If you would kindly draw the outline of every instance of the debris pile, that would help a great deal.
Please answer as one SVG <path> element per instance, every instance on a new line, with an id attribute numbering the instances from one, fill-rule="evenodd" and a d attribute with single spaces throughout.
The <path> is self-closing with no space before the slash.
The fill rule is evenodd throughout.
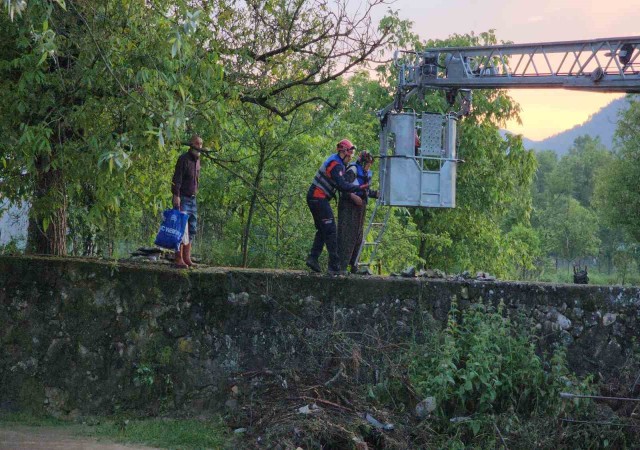
<path id="1" fill-rule="evenodd" d="M 352 448 L 367 450 L 378 448 L 393 449 L 405 449 L 410 441 L 410 431 L 407 426 L 413 419 L 407 413 L 401 416 L 376 407 L 367 396 L 365 391 L 339 369 L 338 382 L 331 380 L 336 377 L 325 374 L 330 378 L 326 381 L 319 377 L 302 379 L 303 375 L 294 371 L 283 373 L 266 371 L 240 374 L 235 381 L 243 387 L 236 388 L 238 404 L 231 413 L 231 427 L 236 430 L 235 437 L 238 447 L 251 447 L 287 449 L 308 448 Z"/>

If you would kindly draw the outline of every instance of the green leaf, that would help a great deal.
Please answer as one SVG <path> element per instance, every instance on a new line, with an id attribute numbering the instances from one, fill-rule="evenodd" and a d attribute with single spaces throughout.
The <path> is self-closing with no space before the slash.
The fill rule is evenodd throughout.
<path id="1" fill-rule="evenodd" d="M 45 52 L 43 52 L 37 64 L 37 66 L 40 66 L 47 58 L 48 54 Z"/>

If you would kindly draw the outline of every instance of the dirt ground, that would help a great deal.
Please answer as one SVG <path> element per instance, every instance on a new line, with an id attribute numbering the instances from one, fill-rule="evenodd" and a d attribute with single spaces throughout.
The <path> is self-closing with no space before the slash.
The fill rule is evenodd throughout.
<path id="1" fill-rule="evenodd" d="M 133 445 L 118 444 L 104 440 L 99 440 L 91 438 L 76 436 L 72 430 L 58 427 L 46 427 L 14 426 L 8 427 L 7 425 L 0 427 L 0 449 L 27 449 L 50 450 L 153 450 L 153 447 Z"/>

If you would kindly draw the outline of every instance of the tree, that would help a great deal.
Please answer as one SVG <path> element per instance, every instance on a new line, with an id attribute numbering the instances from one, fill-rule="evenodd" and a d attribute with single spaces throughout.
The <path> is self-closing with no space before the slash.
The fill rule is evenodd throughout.
<path id="1" fill-rule="evenodd" d="M 244 3 L 202 2 L 206 26 L 210 31 L 224 61 L 228 79 L 238 90 L 238 100 L 259 105 L 284 118 L 300 106 L 309 103 L 331 103 L 320 87 L 348 73 L 355 68 L 375 57 L 377 52 L 393 42 L 397 21 L 383 21 L 379 28 L 371 19 L 371 12 L 385 4 L 384 0 L 370 0 L 354 12 L 346 0 L 325 1 L 321 0 L 250 0 Z"/>
<path id="2" fill-rule="evenodd" d="M 542 208 L 547 206 L 549 195 L 549 179 L 556 168 L 558 164 L 558 157 L 556 152 L 552 150 L 545 150 L 536 153 L 537 168 L 535 174 L 532 186 L 532 199 L 534 208 Z"/>
<path id="3" fill-rule="evenodd" d="M 612 156 L 610 151 L 601 143 L 599 137 L 593 138 L 586 135 L 576 138 L 568 153 L 562 157 L 553 171 L 546 180 L 548 194 L 552 197 L 563 195 L 568 195 L 579 201 L 582 206 L 590 207 L 597 173 L 610 162 Z"/>
<path id="4" fill-rule="evenodd" d="M 298 0 L 292 3 L 281 0 L 255 1 L 241 3 L 161 0 L 152 2 L 59 0 L 54 8 L 48 0 L 4 0 L 9 16 L 1 16 L 2 130 L 5 137 L 0 152 L 7 174 L 0 190 L 16 199 L 28 198 L 31 202 L 30 247 L 35 252 L 64 254 L 69 226 L 81 226 L 86 234 L 108 235 L 109 246 L 130 232 L 142 210 L 146 215 L 159 209 L 162 192 L 168 192 L 167 179 L 181 141 L 194 130 L 201 132 L 214 149 L 230 147 L 220 136 L 229 117 L 226 110 L 235 110 L 242 104 L 254 104 L 283 120 L 305 105 L 329 104 L 322 87 L 368 59 L 391 40 L 394 30 L 388 26 L 378 32 L 370 17 L 371 10 L 381 5 L 383 0 L 374 0 L 363 12 L 351 13 L 345 3 Z M 137 213 L 129 214 L 129 208 L 138 204 Z M 70 210 L 77 218 L 68 222 Z"/>
<path id="5" fill-rule="evenodd" d="M 541 245 L 538 232 L 529 226 L 519 225 L 515 225 L 509 232 L 506 237 L 507 244 L 508 248 L 507 253 L 512 260 L 510 264 L 513 268 L 511 274 L 522 279 L 526 279 L 529 272 L 535 269 L 537 260 L 540 256 L 541 250 Z"/>
<path id="6" fill-rule="evenodd" d="M 138 211 L 150 210 L 158 204 L 157 197 L 162 178 L 170 169 L 172 154 L 166 150 L 165 142 L 173 147 L 180 142 L 187 124 L 216 123 L 222 109 L 216 101 L 221 91 L 222 69 L 214 53 L 204 51 L 194 44 L 197 21 L 176 6 L 175 13 L 179 20 L 173 21 L 136 2 L 127 2 L 124 9 L 108 1 L 95 4 L 67 0 L 66 9 L 49 7 L 49 1 L 29 1 L 21 17 L 12 22 L 1 16 L 3 41 L 7 43 L 2 52 L 2 128 L 4 137 L 1 154 L 16 184 L 27 187 L 15 195 L 29 198 L 32 204 L 29 231 L 29 248 L 38 253 L 66 254 L 69 201 L 82 202 L 71 205 L 76 212 L 84 211 L 89 223 L 116 238 L 117 216 L 123 206 L 143 205 Z M 180 54 L 172 55 L 170 37 L 178 27 L 191 38 L 183 42 Z"/>
<path id="7" fill-rule="evenodd" d="M 613 226 L 619 226 L 632 237 L 635 242 L 640 242 L 640 223 L 637 218 L 640 206 L 640 102 L 630 98 L 629 108 L 621 115 L 616 132 L 616 150 L 613 161 L 600 174 L 596 182 L 596 205 L 602 217 Z"/>
<path id="8" fill-rule="evenodd" d="M 570 260 L 597 255 L 600 241 L 597 235 L 598 231 L 598 220 L 596 214 L 583 206 L 573 197 L 565 196 L 559 196 L 544 212 L 540 218 L 540 226 L 539 230 L 541 235 L 544 249 L 547 254 L 553 254 L 563 259 Z"/>

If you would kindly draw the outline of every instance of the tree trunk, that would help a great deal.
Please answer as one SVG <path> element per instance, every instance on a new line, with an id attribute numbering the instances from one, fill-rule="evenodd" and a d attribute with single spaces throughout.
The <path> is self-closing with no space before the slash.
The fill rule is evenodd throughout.
<path id="1" fill-rule="evenodd" d="M 280 181 L 277 192 L 276 211 L 275 223 L 276 243 L 276 249 L 275 268 L 278 269 L 280 268 L 281 258 L 282 253 L 280 248 L 281 232 L 280 228 L 281 216 L 281 208 L 283 195 L 282 188 L 284 184 L 284 180 L 279 177 Z"/>
<path id="2" fill-rule="evenodd" d="M 426 238 L 425 238 L 421 236 L 420 239 L 419 247 L 418 252 L 418 256 L 426 261 L 426 254 L 425 256 L 426 249 Z M 425 262 L 425 267 L 423 268 L 426 268 L 426 264 Z"/>
<path id="3" fill-rule="evenodd" d="M 264 148 L 260 148 L 260 152 L 258 166 L 252 187 L 252 191 L 249 209 L 246 220 L 243 234 L 242 247 L 242 267 L 248 267 L 248 250 L 250 233 L 252 220 L 256 205 L 257 202 L 258 192 L 262 178 L 265 161 L 266 152 Z"/>
<path id="4" fill-rule="evenodd" d="M 67 222 L 67 204 L 65 194 L 63 172 L 59 169 L 51 169 L 50 164 L 52 158 L 48 156 L 37 157 L 35 162 L 36 172 L 35 186 L 28 228 L 27 241 L 27 249 L 29 253 L 66 256 L 67 252 L 66 244 Z"/>

